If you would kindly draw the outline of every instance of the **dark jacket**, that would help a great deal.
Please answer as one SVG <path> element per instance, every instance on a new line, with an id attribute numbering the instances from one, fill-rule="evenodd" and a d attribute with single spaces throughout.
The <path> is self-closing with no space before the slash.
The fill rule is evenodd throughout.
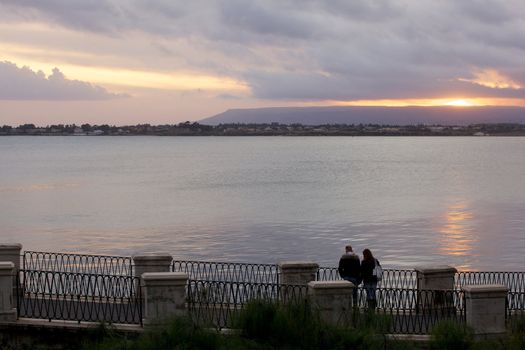
<path id="1" fill-rule="evenodd" d="M 361 275 L 364 283 L 375 282 L 377 282 L 377 277 L 373 275 L 373 271 L 377 262 L 379 265 L 379 260 L 375 259 L 371 261 L 369 260 L 363 260 L 361 263 Z"/>
<path id="2" fill-rule="evenodd" d="M 360 261 L 359 256 L 352 252 L 353 253 L 347 253 L 342 256 L 339 261 L 339 265 L 338 270 L 340 275 L 342 279 L 352 278 L 356 279 L 359 284 L 361 279 L 360 272 Z"/>

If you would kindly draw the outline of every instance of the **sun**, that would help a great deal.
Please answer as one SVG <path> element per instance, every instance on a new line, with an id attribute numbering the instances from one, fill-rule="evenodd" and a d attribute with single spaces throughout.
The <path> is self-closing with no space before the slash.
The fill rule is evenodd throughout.
<path id="1" fill-rule="evenodd" d="M 466 107 L 475 105 L 473 103 L 467 100 L 463 99 L 455 99 L 457 100 L 452 100 L 445 103 L 445 105 L 450 106 Z"/>

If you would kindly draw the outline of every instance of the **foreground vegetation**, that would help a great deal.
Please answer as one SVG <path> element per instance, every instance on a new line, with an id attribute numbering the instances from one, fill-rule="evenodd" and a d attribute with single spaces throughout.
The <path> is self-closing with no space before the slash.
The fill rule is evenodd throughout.
<path id="1" fill-rule="evenodd" d="M 78 338 L 75 344 L 64 345 L 68 349 L 97 350 L 219 350 L 263 350 L 280 349 L 287 350 L 346 349 L 422 349 L 489 350 L 508 349 L 512 350 L 525 349 L 525 318 L 515 320 L 506 336 L 499 339 L 476 341 L 470 329 L 456 323 L 444 322 L 435 326 L 429 343 L 418 343 L 386 337 L 389 319 L 370 313 L 350 320 L 341 326 L 332 326 L 321 321 L 319 315 L 304 306 L 283 306 L 260 302 L 251 302 L 235 321 L 235 331 L 228 334 L 218 332 L 211 328 L 197 326 L 188 318 L 176 318 L 163 327 L 150 327 L 144 334 L 130 339 L 110 326 L 102 325 L 84 336 Z M 0 350 L 52 349 L 40 344 L 39 345 L 14 349 L 5 345 L 0 345 Z M 61 348 L 53 345 L 53 349 Z"/>
<path id="2" fill-rule="evenodd" d="M 354 321 L 344 326 L 335 327 L 322 322 L 317 314 L 304 306 L 282 306 L 254 301 L 246 307 L 236 322 L 236 332 L 232 334 L 221 334 L 209 328 L 197 327 L 188 318 L 175 318 L 168 326 L 149 330 L 137 340 L 124 339 L 109 328 L 102 328 L 92 342 L 83 345 L 84 350 L 123 350 L 222 349 L 244 349 L 259 350 L 282 349 L 290 350 L 301 349 L 346 349 L 420 349 L 423 345 L 408 341 L 395 340 L 386 336 L 388 319 L 371 314 L 360 317 L 358 322 Z M 425 344 L 423 348 L 438 349 L 478 350 L 493 349 L 525 349 L 525 318 L 514 322 L 506 337 L 493 340 L 475 341 L 471 331 L 467 328 L 456 323 L 444 322 L 435 327 L 429 343 Z"/>
<path id="3" fill-rule="evenodd" d="M 102 350 L 197 349 L 251 349 L 255 350 L 276 349 L 380 349 L 410 349 L 412 344 L 405 342 L 395 342 L 387 339 L 383 334 L 386 329 L 386 320 L 371 314 L 360 319 L 358 327 L 353 327 L 349 325 L 340 327 L 331 326 L 321 321 L 318 315 L 303 305 L 283 306 L 260 302 L 251 302 L 244 310 L 235 322 L 236 331 L 232 334 L 221 334 L 209 328 L 197 327 L 189 319 L 183 318 L 174 319 L 166 328 L 151 329 L 134 342 L 121 338 L 110 329 L 103 328 L 104 334 L 95 341 L 89 344 L 84 344 L 84 350 Z"/>

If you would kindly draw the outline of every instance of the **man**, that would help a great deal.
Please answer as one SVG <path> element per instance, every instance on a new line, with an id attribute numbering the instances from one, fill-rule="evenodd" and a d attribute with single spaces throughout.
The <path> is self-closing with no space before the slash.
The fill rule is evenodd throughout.
<path id="1" fill-rule="evenodd" d="M 360 273 L 361 267 L 360 259 L 358 255 L 354 253 L 351 245 L 347 245 L 345 248 L 345 254 L 342 255 L 339 261 L 339 265 L 338 270 L 341 277 L 342 278 L 353 283 L 355 287 L 353 290 L 353 300 L 354 306 L 357 302 L 357 287 L 361 282 L 361 277 Z"/>

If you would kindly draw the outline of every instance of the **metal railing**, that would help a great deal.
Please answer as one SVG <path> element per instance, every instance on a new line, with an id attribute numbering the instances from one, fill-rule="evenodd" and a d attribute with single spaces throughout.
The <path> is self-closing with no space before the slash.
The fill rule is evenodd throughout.
<path id="1" fill-rule="evenodd" d="M 507 296 L 506 307 L 506 317 L 508 321 L 512 321 L 515 318 L 521 318 L 525 317 L 525 292 L 514 292 L 510 291 Z"/>
<path id="2" fill-rule="evenodd" d="M 457 289 L 459 289 L 463 286 L 468 285 L 499 284 L 505 285 L 509 290 L 510 292 L 517 293 L 521 293 L 525 292 L 525 272 L 481 272 L 463 271 L 457 273 L 455 277 L 455 284 Z"/>
<path id="3" fill-rule="evenodd" d="M 244 282 L 255 283 L 279 283 L 279 272 L 278 265 L 274 264 L 259 264 L 245 263 L 223 262 L 191 261 L 174 260 L 172 264 L 172 272 L 183 272 L 188 273 L 190 280 L 217 281 Z"/>
<path id="4" fill-rule="evenodd" d="M 444 320 L 456 322 L 460 324 L 465 324 L 465 311 L 464 296 L 462 291 L 454 290 L 422 290 L 391 288 L 377 288 L 376 293 L 377 303 L 376 314 L 386 320 L 387 326 L 387 332 L 391 333 L 406 334 L 427 334 L 431 332 L 433 326 Z M 366 309 L 366 291 L 359 287 L 358 296 L 358 306 L 362 309 Z"/>
<path id="5" fill-rule="evenodd" d="M 22 265 L 24 270 L 34 270 L 79 273 L 87 273 L 105 275 L 132 276 L 132 257 L 78 254 L 68 253 L 42 252 L 36 251 L 24 251 L 22 258 Z"/>
<path id="6" fill-rule="evenodd" d="M 415 270 L 399 269 L 384 269 L 382 279 L 379 283 L 379 287 L 389 288 L 412 289 L 417 289 L 417 275 Z M 321 281 L 334 280 L 341 280 L 341 278 L 336 267 L 320 267 L 317 274 L 317 280 Z"/>
<path id="7" fill-rule="evenodd" d="M 117 323 L 142 324 L 142 300 L 139 279 L 131 276 L 115 276 L 94 274 L 48 271 L 20 270 L 16 280 L 16 293 L 18 317 L 54 320 L 62 320 Z"/>
<path id="8" fill-rule="evenodd" d="M 65 320 L 141 324 L 143 308 L 140 286 L 140 279 L 132 276 L 133 266 L 131 257 L 26 251 L 22 254 L 23 268 L 17 276 L 16 291 L 17 306 L 19 317 L 38 318 L 53 320 Z M 417 290 L 417 271 L 402 269 L 384 269 L 383 276 L 376 291 L 377 306 L 376 313 L 388 319 L 389 332 L 421 334 L 428 333 L 436 323 L 442 320 L 449 320 L 464 323 L 465 313 L 462 289 L 464 285 L 502 284 L 509 288 L 506 306 L 506 316 L 509 321 L 525 315 L 525 272 L 474 272 L 464 271 L 456 273 L 454 290 Z M 174 260 L 171 267 L 172 272 L 187 272 L 190 279 L 187 289 L 187 301 L 190 314 L 198 323 L 218 328 L 231 327 L 232 322 L 249 300 L 262 300 L 272 302 L 306 302 L 307 287 L 300 285 L 281 285 L 278 264 L 265 264 Z M 316 277 L 318 281 L 340 280 L 337 267 L 320 267 Z M 368 307 L 365 290 L 359 288 L 355 309 L 358 321 Z"/>
<path id="9" fill-rule="evenodd" d="M 188 307 L 190 315 L 195 322 L 200 325 L 219 329 L 233 327 L 242 310 L 249 301 L 256 300 L 272 303 L 297 304 L 303 304 L 308 305 L 307 292 L 307 287 L 300 285 L 282 285 L 276 284 L 191 280 L 188 286 Z M 455 290 L 446 291 L 388 288 L 377 288 L 376 293 L 377 306 L 375 310 L 375 315 L 382 320 L 386 326 L 385 332 L 405 334 L 428 334 L 437 323 L 444 320 L 453 321 L 461 324 L 465 324 L 465 309 L 463 292 Z M 369 317 L 366 292 L 363 288 L 359 288 L 357 299 L 350 317 L 354 325 L 358 326 L 365 318 Z"/>
<path id="10" fill-rule="evenodd" d="M 307 293 L 307 286 L 301 285 L 284 285 L 272 283 L 257 283 L 216 281 L 190 280 L 188 284 L 188 289 L 187 293 L 188 307 L 191 318 L 198 324 L 219 329 L 224 328 L 232 328 L 236 318 L 240 312 L 249 301 L 255 300 L 259 300 L 272 303 L 277 302 L 298 303 L 305 302 Z"/>

